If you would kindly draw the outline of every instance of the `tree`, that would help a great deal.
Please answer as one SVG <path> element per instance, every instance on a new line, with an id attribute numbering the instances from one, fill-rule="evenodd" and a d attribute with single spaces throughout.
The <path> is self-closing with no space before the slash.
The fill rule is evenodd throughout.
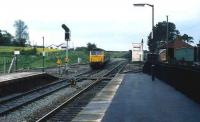
<path id="1" fill-rule="evenodd" d="M 127 59 L 128 59 L 129 63 L 132 59 L 132 50 L 129 50 L 123 57 Z"/>
<path id="2" fill-rule="evenodd" d="M 11 40 L 13 37 L 11 34 L 6 31 L 4 31 L 0 30 L 0 45 L 11 45 Z"/>
<path id="3" fill-rule="evenodd" d="M 86 47 L 76 47 L 76 49 L 74 50 L 79 51 L 87 51 L 88 48 Z"/>
<path id="4" fill-rule="evenodd" d="M 16 36 L 15 34 L 16 42 L 21 46 L 25 46 L 25 44 L 29 37 L 28 30 L 28 26 L 24 23 L 25 22 L 21 20 L 17 20 L 16 22 L 15 20 L 14 26 L 16 29 Z"/>
<path id="5" fill-rule="evenodd" d="M 158 46 L 161 42 L 161 41 L 166 43 L 174 41 L 179 34 L 180 34 L 179 32 L 176 28 L 175 24 L 171 22 L 168 22 L 168 42 L 166 42 L 167 28 L 167 22 L 165 21 L 161 22 L 160 22 L 157 24 L 156 25 L 153 29 L 154 31 L 153 40 L 151 37 L 152 33 L 149 34 L 148 39 L 148 44 L 150 52 L 152 52 L 152 53 L 156 51 Z"/>
<path id="6" fill-rule="evenodd" d="M 90 51 L 98 47 L 95 46 L 97 45 L 93 43 L 94 44 L 91 43 L 87 43 L 87 47 L 88 51 Z"/>
<path id="7" fill-rule="evenodd" d="M 157 45 L 157 41 L 153 40 L 151 35 L 153 34 L 151 32 L 150 35 L 148 37 L 148 47 L 150 52 L 153 53 L 156 51 Z"/>
<path id="8" fill-rule="evenodd" d="M 183 34 L 181 37 L 182 40 L 188 43 L 193 43 L 193 37 L 186 35 L 188 34 Z"/>

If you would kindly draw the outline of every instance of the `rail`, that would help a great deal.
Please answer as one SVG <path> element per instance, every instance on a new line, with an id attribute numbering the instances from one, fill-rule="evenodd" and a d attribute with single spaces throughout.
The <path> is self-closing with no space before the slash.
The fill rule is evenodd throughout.
<path id="1" fill-rule="evenodd" d="M 110 75 L 108 74 L 112 72 L 116 69 L 119 68 L 117 72 L 115 73 L 119 73 L 119 71 L 121 71 L 125 65 L 125 62 L 121 62 L 123 63 L 120 63 L 114 67 L 107 71 L 105 71 L 105 73 L 100 77 L 99 77 L 84 88 L 79 91 L 71 96 L 71 97 L 58 106 L 54 109 L 48 113 L 43 116 L 44 117 L 39 118 L 36 122 L 40 122 L 45 121 L 48 119 L 54 114 L 61 110 L 62 108 L 63 107 L 67 104 L 72 101 L 79 96 L 95 85 L 104 79 L 105 76 Z"/>

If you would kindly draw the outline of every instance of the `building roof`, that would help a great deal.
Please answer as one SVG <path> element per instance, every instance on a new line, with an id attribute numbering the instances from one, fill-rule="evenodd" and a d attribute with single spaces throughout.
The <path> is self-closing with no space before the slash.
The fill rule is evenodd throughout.
<path id="1" fill-rule="evenodd" d="M 168 48 L 192 48 L 193 46 L 178 38 L 179 39 L 177 39 L 173 42 L 168 43 Z"/>

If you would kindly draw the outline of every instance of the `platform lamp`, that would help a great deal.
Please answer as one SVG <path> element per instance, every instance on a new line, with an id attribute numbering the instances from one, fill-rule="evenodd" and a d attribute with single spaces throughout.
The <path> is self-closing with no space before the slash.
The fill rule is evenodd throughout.
<path id="1" fill-rule="evenodd" d="M 140 4 L 132 4 L 136 7 L 145 7 L 145 5 L 152 7 L 152 41 L 154 37 L 154 29 L 153 31 L 154 27 L 154 5 L 152 4 L 142 3 L 138 3 Z"/>
<path id="2" fill-rule="evenodd" d="M 68 64 L 67 66 L 69 60 L 68 57 L 68 41 L 70 41 L 70 29 L 64 24 L 62 24 L 62 27 L 65 31 L 65 41 L 67 42 L 66 45 L 66 51 L 65 64 L 65 70 L 67 73 L 68 68 Z"/>

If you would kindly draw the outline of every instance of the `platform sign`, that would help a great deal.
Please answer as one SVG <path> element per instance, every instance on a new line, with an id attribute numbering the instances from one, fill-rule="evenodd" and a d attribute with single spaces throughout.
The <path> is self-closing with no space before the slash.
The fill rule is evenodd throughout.
<path id="1" fill-rule="evenodd" d="M 42 52 L 42 55 L 45 56 L 45 52 Z"/>
<path id="2" fill-rule="evenodd" d="M 132 43 L 132 61 L 143 61 L 143 43 Z"/>
<path id="3" fill-rule="evenodd" d="M 65 62 L 66 64 L 69 60 L 66 56 L 65 58 Z"/>
<path id="4" fill-rule="evenodd" d="M 61 59 L 57 59 L 56 63 L 57 65 L 61 65 L 62 63 Z"/>
<path id="5" fill-rule="evenodd" d="M 19 55 L 20 53 L 20 51 L 14 51 L 14 55 Z"/>

